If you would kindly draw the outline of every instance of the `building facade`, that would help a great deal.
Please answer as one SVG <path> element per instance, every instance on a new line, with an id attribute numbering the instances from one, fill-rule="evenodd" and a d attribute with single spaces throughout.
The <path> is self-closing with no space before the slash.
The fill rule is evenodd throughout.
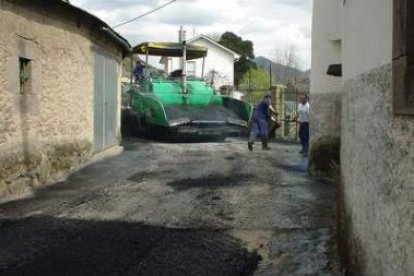
<path id="1" fill-rule="evenodd" d="M 41 1 L 5 0 L 0 2 L 0 185 L 0 200 L 11 195 L 21 194 L 41 184 L 52 181 L 78 166 L 95 154 L 118 144 L 119 138 L 120 114 L 119 115 L 121 62 L 129 47 L 128 42 L 114 32 L 101 20 L 63 1 Z"/>
<path id="2" fill-rule="evenodd" d="M 337 64 L 341 63 L 342 57 L 342 5 L 340 0 L 336 1 L 315 0 L 314 4 L 316 8 L 313 12 L 312 51 L 311 87 L 310 89 L 312 109 L 312 119 L 310 126 L 312 134 L 310 143 L 312 145 L 310 157 L 312 161 L 310 170 L 315 174 L 322 173 L 327 174 L 331 174 L 331 162 L 339 162 L 337 155 L 334 151 L 339 152 L 341 109 L 341 99 L 343 82 L 341 77 L 327 75 L 328 67 L 332 64 Z"/>
<path id="3" fill-rule="evenodd" d="M 338 194 L 341 242 L 349 269 L 349 274 L 358 275 L 414 275 L 414 269 L 414 180 L 414 95 L 411 89 L 414 77 L 411 69 L 414 34 L 414 7 L 410 1 L 400 0 L 329 1 L 325 0 L 314 0 L 314 35 L 313 39 L 314 57 L 312 72 L 320 72 L 320 80 L 315 74 L 312 83 L 312 135 L 318 136 L 319 127 L 329 121 L 329 114 L 339 113 L 341 120 L 334 119 L 335 126 L 326 133 L 335 137 L 340 129 L 341 176 Z M 332 40 L 316 36 L 332 27 L 335 21 L 341 43 L 340 57 L 334 55 L 326 62 L 317 59 L 321 57 L 315 48 L 323 49 L 332 46 Z M 342 76 L 339 80 L 340 88 L 337 82 L 331 83 L 325 81 L 331 78 L 322 74 L 327 71 L 327 63 L 337 63 L 342 62 Z M 341 108 L 335 104 L 334 112 L 324 108 L 317 109 L 314 105 L 324 105 L 323 101 L 331 96 L 321 97 L 323 89 L 335 97 L 338 90 L 341 100 Z M 312 147 L 318 147 L 315 138 L 312 138 Z M 334 17 L 341 20 L 331 19 L 333 11 L 339 11 Z M 320 88 L 326 83 L 326 89 Z"/>
<path id="4" fill-rule="evenodd" d="M 196 45 L 206 47 L 208 51 L 204 66 L 204 73 L 203 70 L 203 60 L 201 59 L 189 61 L 187 63 L 187 73 L 189 76 L 193 76 L 209 80 L 213 79 L 214 87 L 218 89 L 223 86 L 234 86 L 234 61 L 239 58 L 239 55 L 231 50 L 221 45 L 217 42 L 205 35 L 199 35 L 188 40 L 187 43 L 191 45 Z M 181 69 L 181 58 L 169 58 L 165 64 L 165 70 L 168 74 L 176 70 Z"/>

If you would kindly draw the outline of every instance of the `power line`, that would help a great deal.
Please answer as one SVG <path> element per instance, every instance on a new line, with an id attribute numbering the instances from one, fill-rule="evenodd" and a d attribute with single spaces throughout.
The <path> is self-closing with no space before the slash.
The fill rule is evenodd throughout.
<path id="1" fill-rule="evenodd" d="M 112 29 L 114 29 L 122 26 L 137 20 L 142 18 L 159 10 L 164 8 L 169 5 L 177 1 L 178 0 L 172 0 L 154 9 L 136 17 L 129 20 L 123 23 L 113 26 Z"/>

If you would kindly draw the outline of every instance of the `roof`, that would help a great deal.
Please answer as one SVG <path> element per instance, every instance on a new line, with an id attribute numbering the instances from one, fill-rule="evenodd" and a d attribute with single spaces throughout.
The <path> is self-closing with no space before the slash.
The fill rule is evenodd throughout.
<path id="1" fill-rule="evenodd" d="M 118 33 L 114 30 L 105 22 L 96 16 L 82 9 L 71 4 L 70 4 L 69 0 L 65 0 L 61 1 L 58 2 L 61 2 L 65 8 L 72 9 L 76 10 L 79 14 L 89 18 L 90 19 L 96 23 L 100 30 L 107 34 L 113 40 L 122 47 L 125 52 L 130 52 L 131 48 L 131 46 L 126 38 L 125 38 Z M 55 1 L 59 1 L 57 0 L 53 0 Z M 53 1 L 49 1 L 49 2 L 53 2 Z"/>
<path id="2" fill-rule="evenodd" d="M 22 1 L 24 0 L 17 1 L 13 0 L 12 3 L 23 6 L 28 6 L 32 5 L 41 7 L 46 8 L 49 14 L 56 13 L 57 16 L 60 16 L 62 12 L 74 13 L 78 16 L 76 24 L 84 24 L 90 27 L 95 28 L 105 36 L 112 40 L 117 44 L 122 47 L 124 54 L 129 53 L 131 48 L 131 46 L 127 40 L 115 31 L 105 22 L 96 16 L 78 7 L 71 5 L 68 0 L 47 0 L 49 1 L 40 0 Z"/>
<path id="3" fill-rule="evenodd" d="M 229 53 L 233 54 L 235 59 L 239 59 L 240 57 L 241 56 L 232 50 L 222 45 L 213 39 L 205 35 L 201 34 L 202 35 L 198 35 L 192 38 L 187 41 L 190 45 L 191 44 L 200 39 L 204 39 L 225 51 Z"/>
<path id="4" fill-rule="evenodd" d="M 131 51 L 135 54 L 148 54 L 153 56 L 174 57 L 183 57 L 183 46 L 181 43 L 165 42 L 144 42 L 134 47 Z M 206 56 L 208 49 L 205 47 L 194 45 L 187 45 L 187 60 L 191 60 L 201 58 Z"/>

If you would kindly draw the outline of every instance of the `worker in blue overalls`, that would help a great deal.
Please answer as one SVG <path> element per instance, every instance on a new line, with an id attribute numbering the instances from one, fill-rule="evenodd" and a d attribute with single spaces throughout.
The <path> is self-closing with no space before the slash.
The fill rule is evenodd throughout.
<path id="1" fill-rule="evenodd" d="M 136 65 L 133 71 L 133 75 L 135 79 L 135 83 L 139 83 L 144 77 L 145 71 L 144 73 L 145 67 L 141 62 L 142 61 L 138 60 L 136 61 Z"/>
<path id="2" fill-rule="evenodd" d="M 268 145 L 269 141 L 268 132 L 268 124 L 270 117 L 268 112 L 276 113 L 271 104 L 271 93 L 267 93 L 261 101 L 256 107 L 254 111 L 253 116 L 251 123 L 251 128 L 249 140 L 248 144 L 248 148 L 251 152 L 253 149 L 253 145 L 256 139 L 260 136 L 262 141 L 262 150 L 270 150 L 270 147 Z"/>

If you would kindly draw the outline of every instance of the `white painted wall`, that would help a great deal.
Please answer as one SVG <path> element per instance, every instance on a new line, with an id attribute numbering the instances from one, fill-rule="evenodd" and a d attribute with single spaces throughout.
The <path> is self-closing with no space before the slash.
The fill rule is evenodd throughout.
<path id="1" fill-rule="evenodd" d="M 313 173 L 329 173 L 329 169 L 332 161 L 339 162 L 331 159 L 330 158 L 336 158 L 334 154 L 328 159 L 326 155 L 321 157 L 322 148 L 331 147 L 337 145 L 341 132 L 341 102 L 343 82 L 341 77 L 326 75 L 329 65 L 342 63 L 342 52 L 343 0 L 314 0 L 313 16 L 312 45 L 312 54 L 311 87 L 310 91 L 311 101 L 311 112 L 310 129 L 311 133 L 310 142 L 310 171 Z"/>
<path id="2" fill-rule="evenodd" d="M 392 0 L 375 0 L 353 1 L 347 0 L 344 6 L 344 29 L 343 36 L 344 38 L 343 49 L 344 70 L 343 75 L 345 81 L 370 70 L 390 63 L 392 59 L 392 31 L 393 21 L 392 10 L 393 12 Z"/>
<path id="3" fill-rule="evenodd" d="M 341 63 L 342 60 L 341 55 L 342 26 L 343 10 L 343 0 L 314 0 L 313 20 L 312 41 L 312 59 L 311 82 L 311 94 L 327 93 L 339 90 L 342 86 L 342 82 L 341 78 L 326 75 L 329 64 Z"/>
<path id="4" fill-rule="evenodd" d="M 214 71 L 218 72 L 218 75 L 215 75 L 215 87 L 218 88 L 223 85 L 234 85 L 234 64 L 235 56 L 230 52 L 225 50 L 206 39 L 202 37 L 196 39 L 188 44 L 202 46 L 208 48 L 208 51 L 206 59 L 205 64 L 204 76 L 202 76 L 202 59 L 194 60 L 196 64 L 196 71 L 194 76 L 203 77 L 210 78 L 209 72 Z M 180 58 L 173 58 L 169 59 L 168 66 L 168 73 L 171 73 L 172 71 L 180 69 Z"/>

